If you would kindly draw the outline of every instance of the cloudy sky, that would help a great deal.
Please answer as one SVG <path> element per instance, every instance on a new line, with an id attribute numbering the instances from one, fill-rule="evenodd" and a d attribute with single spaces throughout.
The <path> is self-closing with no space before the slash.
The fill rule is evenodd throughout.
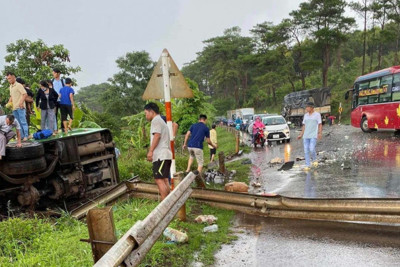
<path id="1" fill-rule="evenodd" d="M 82 70 L 76 77 L 80 86 L 85 86 L 95 83 L 102 83 L 118 71 L 114 60 L 128 52 L 146 50 L 156 62 L 163 48 L 167 48 L 179 67 L 194 59 L 203 46 L 202 41 L 222 34 L 224 29 L 236 26 L 241 27 L 243 34 L 248 35 L 249 30 L 258 23 L 269 21 L 276 23 L 287 17 L 290 11 L 297 9 L 301 0 L 178 0 L 163 1 L 159 0 L 146 1 L 130 0 L 71 0 L 67 1 L 43 0 L 0 0 L 2 11 L 0 27 L 2 37 L 0 41 L 0 68 L 3 69 L 6 45 L 22 38 L 33 40 L 42 39 L 47 45 L 62 44 L 70 51 L 71 64 L 81 66 Z"/>

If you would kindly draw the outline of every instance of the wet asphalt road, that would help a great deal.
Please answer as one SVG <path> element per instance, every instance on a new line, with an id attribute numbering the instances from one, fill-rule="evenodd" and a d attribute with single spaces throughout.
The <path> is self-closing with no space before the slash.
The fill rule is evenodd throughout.
<path id="1" fill-rule="evenodd" d="M 216 254 L 215 266 L 257 266 L 261 267 L 266 266 L 347 266 L 400 266 L 400 227 L 370 225 L 366 224 L 358 224 L 281 219 L 271 218 L 264 218 L 243 214 L 237 214 L 232 230 L 240 238 L 231 244 L 223 245 L 222 249 Z"/>
<path id="2" fill-rule="evenodd" d="M 368 134 L 350 126 L 333 126 L 324 128 L 322 140 L 317 143 L 319 166 L 308 172 L 301 171 L 305 161 L 297 161 L 290 171 L 277 171 L 280 165 L 271 165 L 269 160 L 278 157 L 286 161 L 295 161 L 297 157 L 303 157 L 302 140 L 295 140 L 299 132 L 295 130 L 291 131 L 292 140 L 290 144 L 274 144 L 270 147 L 256 148 L 249 154 L 252 164 L 249 184 L 259 182 L 261 187 L 249 187 L 252 193 L 269 192 L 291 197 L 320 198 L 400 198 L 400 137 L 396 137 L 393 132 L 376 132 Z M 400 226 L 391 226 L 364 224 L 265 218 L 237 213 L 232 229 L 239 239 L 231 244 L 226 245 L 217 253 L 215 266 L 361 266 L 400 266 Z M 244 136 L 245 141 L 249 138 Z"/>
<path id="3" fill-rule="evenodd" d="M 278 194 L 291 197 L 322 198 L 400 198 L 400 137 L 394 136 L 394 132 L 377 132 L 366 134 L 359 129 L 348 126 L 336 126 L 325 127 L 323 131 L 323 139 L 318 142 L 316 149 L 319 153 L 318 158 L 320 162 L 318 167 L 308 172 L 301 171 L 306 161 L 296 161 L 297 157 L 304 157 L 302 140 L 297 140 L 298 130 L 291 130 L 291 142 L 287 144 L 274 144 L 269 147 L 253 149 L 249 156 L 252 161 L 250 183 L 259 182 L 262 186 L 258 188 L 251 188 L 253 193 L 265 192 Z M 280 165 L 271 166 L 270 160 L 277 157 L 281 158 L 285 161 L 295 161 L 294 168 L 288 171 L 277 171 Z"/>

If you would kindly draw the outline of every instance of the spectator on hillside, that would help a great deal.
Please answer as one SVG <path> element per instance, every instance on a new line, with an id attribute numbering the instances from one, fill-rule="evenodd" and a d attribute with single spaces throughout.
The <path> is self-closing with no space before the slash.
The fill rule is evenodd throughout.
<path id="1" fill-rule="evenodd" d="M 61 78 L 61 73 L 60 69 L 56 68 L 54 68 L 52 73 L 53 75 L 53 79 L 51 80 L 52 84 L 52 88 L 58 93 L 56 94 L 60 94 L 60 91 L 66 84 L 65 80 Z M 56 104 L 55 113 L 55 115 L 56 121 L 54 125 L 54 131 L 56 131 L 57 133 L 58 127 L 58 115 L 60 108 L 60 100 L 59 98 Z M 62 120 L 61 121 L 61 130 L 65 129 L 64 128 L 64 126 Z"/>
<path id="2" fill-rule="evenodd" d="M 21 136 L 25 142 L 28 138 L 28 125 L 26 119 L 26 111 L 25 100 L 27 95 L 26 91 L 22 85 L 16 81 L 16 75 L 12 72 L 7 72 L 6 76 L 8 81 L 10 84 L 10 95 L 9 102 L 12 106 L 13 114 L 19 124 L 21 128 Z"/>
<path id="3" fill-rule="evenodd" d="M 75 94 L 74 89 L 70 86 L 72 86 L 72 81 L 70 78 L 66 78 L 65 81 L 66 86 L 60 89 L 59 98 L 60 98 L 60 102 L 61 120 L 64 127 L 64 133 L 68 134 L 68 130 L 72 130 L 73 114 L 74 109 L 75 111 L 74 94 Z"/>
<path id="4" fill-rule="evenodd" d="M 20 126 L 18 122 L 13 115 L 2 115 L 4 116 L 0 116 L 0 161 L 6 154 L 6 145 L 10 140 L 11 139 L 17 135 L 17 147 L 22 147 L 21 141 Z M 12 128 L 16 128 L 16 133 L 12 131 Z"/>
<path id="5" fill-rule="evenodd" d="M 36 105 L 39 110 L 41 110 L 41 130 L 49 129 L 53 132 L 54 128 L 53 126 L 55 122 L 55 106 L 58 99 L 58 95 L 54 89 L 49 87 L 47 81 L 40 81 L 40 88 L 38 91 L 36 98 Z"/>

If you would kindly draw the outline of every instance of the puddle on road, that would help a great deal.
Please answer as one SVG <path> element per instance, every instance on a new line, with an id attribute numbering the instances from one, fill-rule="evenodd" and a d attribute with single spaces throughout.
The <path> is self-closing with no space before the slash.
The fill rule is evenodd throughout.
<path id="1" fill-rule="evenodd" d="M 400 242 L 398 238 L 400 231 L 398 227 L 377 225 L 328 222 L 266 218 L 238 213 L 233 224 L 233 232 L 240 237 L 234 244 L 223 245 L 222 249 L 216 254 L 216 266 L 266 266 L 267 262 L 274 266 L 325 266 L 329 265 L 340 266 L 395 266 L 400 261 Z"/>
<path id="2" fill-rule="evenodd" d="M 357 197 L 378 198 L 400 198 L 400 138 L 393 136 L 393 132 L 381 132 L 366 134 L 357 129 L 350 126 L 341 126 L 339 127 L 330 127 L 324 130 L 323 140 L 318 142 L 317 147 L 319 154 L 318 159 L 323 160 L 318 167 L 306 172 L 301 170 L 305 163 L 304 161 L 295 162 L 294 168 L 288 171 L 276 171 L 281 165 L 270 165 L 270 160 L 277 157 L 282 158 L 284 162 L 295 161 L 297 157 L 304 157 L 302 140 L 296 140 L 297 133 L 292 131 L 291 144 L 275 144 L 261 148 L 254 148 L 249 156 L 252 161 L 251 172 L 249 184 L 256 182 L 263 184 L 261 188 L 250 188 L 250 193 L 259 193 L 266 192 L 279 194 L 292 197 L 321 198 L 353 198 Z"/>

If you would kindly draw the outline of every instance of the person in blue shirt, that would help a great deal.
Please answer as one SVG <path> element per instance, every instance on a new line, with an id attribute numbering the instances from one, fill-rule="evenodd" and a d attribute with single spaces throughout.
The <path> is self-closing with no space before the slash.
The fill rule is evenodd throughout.
<path id="1" fill-rule="evenodd" d="M 72 87 L 72 81 L 70 78 L 66 78 L 65 81 L 66 86 L 60 89 L 60 93 L 59 94 L 60 98 L 60 102 L 61 120 L 63 124 L 64 128 L 64 133 L 68 134 L 68 130 L 71 130 L 71 128 L 73 120 L 73 111 L 75 110 L 74 95 L 74 91 Z M 68 121 L 68 117 L 69 115 L 69 119 Z"/>
<path id="2" fill-rule="evenodd" d="M 51 87 L 55 90 L 57 94 L 60 94 L 60 90 L 65 86 L 65 80 L 61 78 L 61 70 L 58 68 L 54 68 L 53 71 L 53 78 L 51 81 Z M 60 99 L 58 99 L 56 103 L 55 112 L 55 117 L 56 119 L 54 123 L 54 131 L 57 132 L 58 130 L 58 115 L 60 108 Z M 61 124 L 61 130 L 65 129 L 64 128 L 62 121 Z"/>
<path id="3" fill-rule="evenodd" d="M 211 147 L 217 148 L 217 145 L 212 143 L 210 139 L 210 133 L 209 129 L 206 125 L 207 116 L 202 113 L 199 117 L 199 122 L 192 125 L 187 133 L 186 132 L 183 148 L 184 150 L 187 146 L 190 155 L 186 172 L 190 172 L 190 169 L 195 157 L 197 162 L 198 167 L 197 170 L 201 173 L 204 164 L 203 147 L 204 138 Z M 188 143 L 189 136 L 190 139 Z"/>

